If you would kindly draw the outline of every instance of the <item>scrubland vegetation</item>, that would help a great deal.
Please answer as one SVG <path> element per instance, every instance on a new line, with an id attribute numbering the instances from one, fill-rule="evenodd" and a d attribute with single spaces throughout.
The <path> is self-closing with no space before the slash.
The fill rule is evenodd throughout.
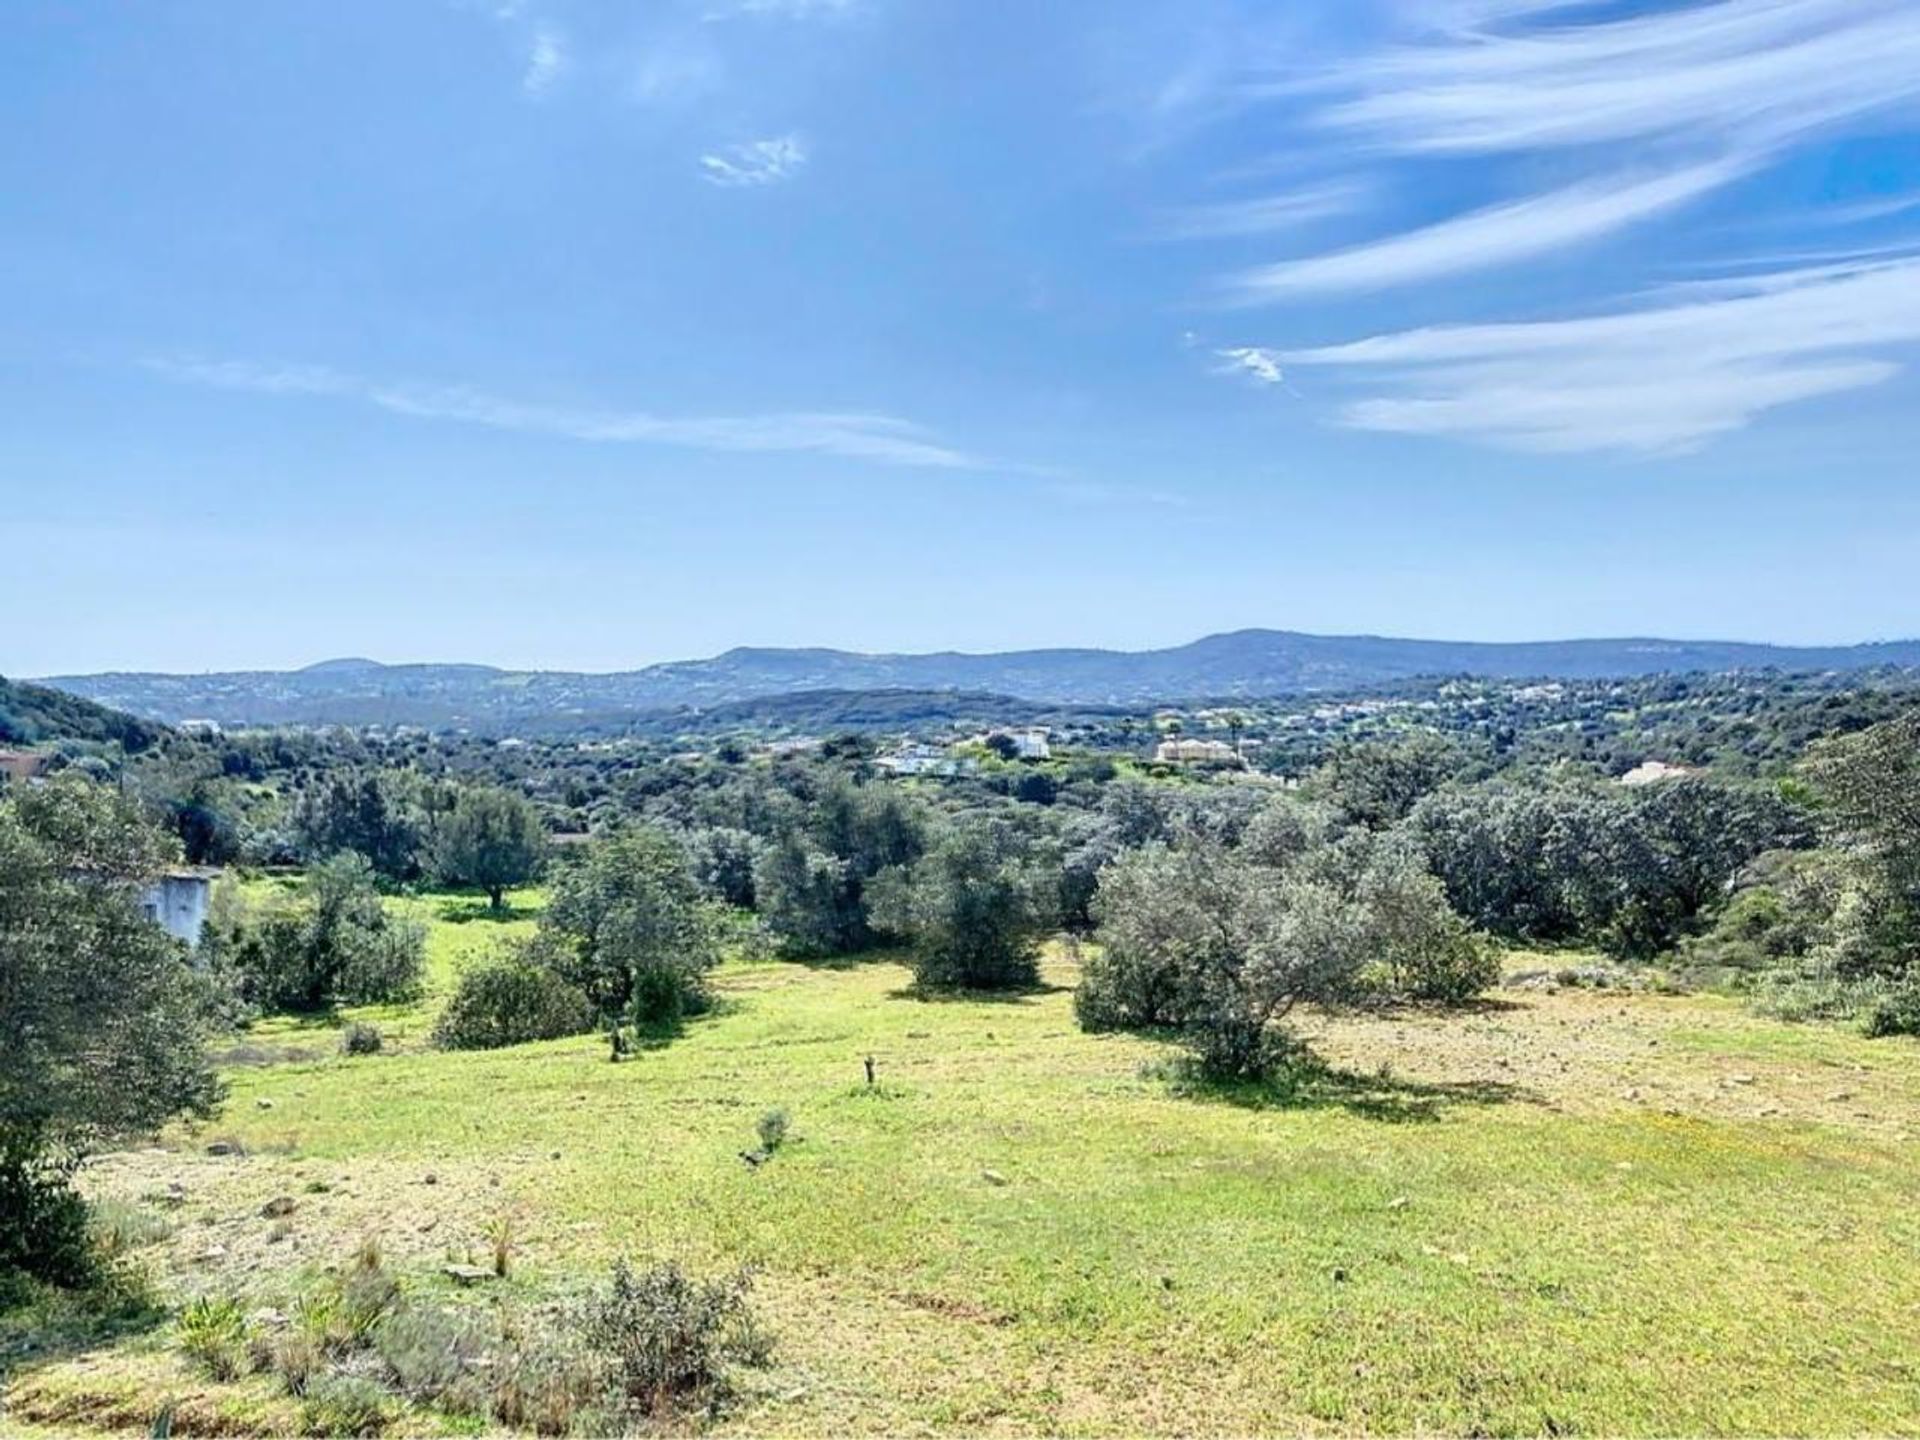
<path id="1" fill-rule="evenodd" d="M 1685 771 L 1620 785 L 1640 742 L 1582 760 L 1557 727 L 1429 723 L 1455 711 L 1361 707 L 1294 772 L 1154 767 L 1126 746 L 1061 743 L 1041 762 L 973 741 L 973 766 L 929 779 L 888 778 L 865 736 L 769 751 L 733 736 L 700 753 L 330 735 L 164 736 L 133 754 L 95 725 L 66 744 L 51 780 L 0 794 L 0 936 L 5 962 L 0 1354 L 9 1421 L 45 1427 L 233 1434 L 662 1429 L 1123 1431 L 1894 1432 L 1914 1426 L 1920 1107 L 1920 711 L 1782 681 L 1765 736 L 1724 749 L 1726 689 L 1707 681 Z M 142 880 L 177 854 L 230 864 L 193 957 L 138 915 Z M 1644 681 L 1616 696 L 1615 738 L 1679 724 Z"/>

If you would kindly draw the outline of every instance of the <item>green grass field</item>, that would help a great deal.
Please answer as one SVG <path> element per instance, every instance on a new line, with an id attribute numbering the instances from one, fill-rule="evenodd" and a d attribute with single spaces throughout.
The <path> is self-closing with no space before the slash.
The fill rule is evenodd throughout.
<path id="1" fill-rule="evenodd" d="M 597 1037 L 491 1053 L 439 1054 L 422 1048 L 435 1006 L 457 969 L 538 905 L 527 893 L 504 926 L 451 896 L 412 901 L 432 922 L 434 994 L 417 1007 L 371 1014 L 399 1044 L 394 1053 L 345 1059 L 330 1031 L 274 1020 L 246 1037 L 271 1062 L 232 1065 L 226 1112 L 208 1128 L 103 1160 L 86 1177 L 94 1194 L 135 1200 L 177 1181 L 187 1192 L 171 1237 L 144 1251 L 170 1297 L 233 1291 L 266 1305 L 368 1236 L 422 1289 L 506 1214 L 518 1231 L 514 1275 L 472 1302 L 540 1301 L 590 1284 L 613 1257 L 676 1258 L 701 1271 L 751 1264 L 777 1355 L 720 1428 L 789 1433 L 1007 1432 L 1920 1433 L 1920 1048 L 1758 1019 L 1721 1000 L 1536 990 L 1506 992 L 1477 1012 L 1311 1022 L 1317 1044 L 1347 1075 L 1301 1095 L 1185 1096 L 1153 1073 L 1154 1043 L 1078 1032 L 1070 1015 L 1071 957 L 1049 957 L 1049 992 L 1002 1001 L 917 1001 L 897 964 L 730 963 L 718 976 L 723 1005 L 672 1042 L 615 1066 Z M 238 1434 L 292 1425 L 296 1412 L 262 1380 L 217 1387 L 185 1366 L 166 1326 L 94 1348 L 29 1357 L 11 1377 L 13 1421 L 53 1429 L 136 1427 L 168 1396 L 204 1427 Z M 766 1166 L 743 1164 L 760 1113 L 787 1108 L 795 1138 Z M 279 1232 L 259 1208 L 279 1194 L 299 1203 Z M 246 1155 L 206 1155 L 212 1136 L 237 1137 Z"/>

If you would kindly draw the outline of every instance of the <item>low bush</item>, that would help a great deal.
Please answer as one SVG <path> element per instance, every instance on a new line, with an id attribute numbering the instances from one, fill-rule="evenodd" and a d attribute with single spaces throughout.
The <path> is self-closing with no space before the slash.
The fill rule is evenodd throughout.
<path id="1" fill-rule="evenodd" d="M 769 1346 L 755 1325 L 748 1301 L 749 1281 L 745 1273 L 707 1281 L 693 1280 L 669 1263 L 637 1273 L 623 1262 L 615 1265 L 608 1290 L 587 1304 L 581 1332 L 621 1403 L 634 1416 L 658 1418 L 683 1409 L 716 1409 L 731 1392 L 728 1373 L 731 1364 L 764 1364 Z"/>
<path id="2" fill-rule="evenodd" d="M 518 954 L 488 961 L 466 971 L 438 1020 L 433 1035 L 434 1044 L 444 1049 L 487 1049 L 581 1034 L 593 1028 L 594 1012 L 583 992 L 558 975 Z"/>
<path id="3" fill-rule="evenodd" d="M 317 1436 L 340 1437 L 379 1436 L 393 1419 L 393 1396 L 374 1380 L 359 1375 L 328 1373 L 313 1378 L 306 1388 L 302 1401 L 301 1416 L 306 1433 Z"/>
<path id="4" fill-rule="evenodd" d="M 341 1039 L 341 1049 L 344 1054 L 354 1056 L 377 1054 L 384 1048 L 384 1037 L 378 1027 L 364 1022 L 353 1022 L 345 1027 Z"/>
<path id="5" fill-rule="evenodd" d="M 762 1150 L 769 1154 L 778 1149 L 786 1139 L 790 1126 L 790 1117 L 783 1108 L 775 1108 L 764 1112 L 757 1123 L 757 1131 Z"/>
<path id="6" fill-rule="evenodd" d="M 245 1373 L 251 1366 L 248 1326 L 238 1303 L 234 1298 L 201 1296 L 189 1303 L 179 1316 L 178 1327 L 181 1349 L 215 1380 L 229 1381 Z"/>

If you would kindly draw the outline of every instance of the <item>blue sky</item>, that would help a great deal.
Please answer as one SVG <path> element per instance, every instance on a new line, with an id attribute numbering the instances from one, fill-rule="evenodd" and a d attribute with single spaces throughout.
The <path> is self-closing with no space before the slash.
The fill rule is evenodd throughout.
<path id="1" fill-rule="evenodd" d="M 1920 634 L 1920 11 L 1908 0 L 1751 0 L 1563 5 L 1534 0 L 407 0 L 82 6 L 21 0 L 0 16 L 0 609 L 0 673 L 284 666 L 338 654 L 607 669 L 761 643 L 904 649 L 1167 644 L 1242 625 L 1483 639 L 1641 633 L 1825 642 Z"/>

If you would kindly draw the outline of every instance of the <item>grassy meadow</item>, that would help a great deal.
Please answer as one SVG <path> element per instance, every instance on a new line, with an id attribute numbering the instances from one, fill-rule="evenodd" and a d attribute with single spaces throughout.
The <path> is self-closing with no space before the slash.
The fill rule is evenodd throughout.
<path id="1" fill-rule="evenodd" d="M 330 1028 L 278 1019 L 255 1026 L 226 1065 L 232 1093 L 216 1122 L 97 1162 L 84 1180 L 92 1195 L 143 1205 L 177 1185 L 169 1233 L 138 1251 L 170 1301 L 216 1292 L 271 1306 L 370 1236 L 413 1287 L 454 1292 L 439 1267 L 480 1253 L 503 1218 L 514 1234 L 510 1277 L 457 1295 L 461 1304 L 547 1303 L 597 1281 L 613 1258 L 678 1259 L 699 1272 L 749 1265 L 776 1353 L 718 1429 L 806 1434 L 965 1432 L 1920 1433 L 1920 1046 L 1759 1019 L 1722 1000 L 1566 989 L 1506 989 L 1471 1013 L 1307 1020 L 1336 1073 L 1297 1092 L 1181 1093 L 1156 1070 L 1166 1051 L 1148 1040 L 1080 1034 L 1071 1017 L 1072 954 L 1050 952 L 1044 992 L 1003 1000 L 917 1000 L 896 963 L 731 962 L 718 974 L 719 1009 L 618 1066 L 601 1036 L 461 1055 L 425 1049 L 434 1011 L 460 966 L 536 913 L 538 892 L 521 892 L 504 923 L 467 896 L 404 900 L 431 923 L 431 992 L 421 1004 L 354 1013 L 386 1031 L 388 1053 L 347 1059 Z M 175 1433 L 270 1433 L 295 1429 L 299 1410 L 262 1378 L 217 1385 L 185 1363 L 167 1325 L 16 1355 L 0 1420 L 44 1434 L 145 1428 L 160 1404 L 176 1401 Z M 788 1110 L 794 1137 L 765 1165 L 742 1163 L 763 1111 Z M 448 1433 L 456 1423 L 421 1413 L 398 1433 Z M 278 1196 L 295 1202 L 278 1223 L 259 1212 Z M 215 1138 L 237 1140 L 244 1154 L 207 1154 Z"/>

